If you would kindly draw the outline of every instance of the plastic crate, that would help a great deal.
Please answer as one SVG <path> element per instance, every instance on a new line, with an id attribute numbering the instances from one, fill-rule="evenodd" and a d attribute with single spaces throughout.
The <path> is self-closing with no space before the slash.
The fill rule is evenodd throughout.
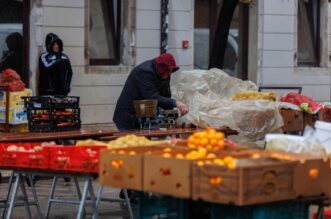
<path id="1" fill-rule="evenodd" d="M 309 219 L 309 204 L 304 202 L 296 201 L 298 202 L 292 201 L 287 202 L 279 202 L 270 204 L 260 205 L 246 206 L 238 207 L 240 206 L 227 205 L 213 204 L 211 212 L 211 219 L 281 219 Z"/>
<path id="2" fill-rule="evenodd" d="M 99 162 L 100 150 L 107 147 L 103 146 L 86 146 L 82 147 L 74 146 L 52 146 L 48 147 L 50 158 L 50 164 L 49 168 L 53 170 L 60 170 L 77 172 L 99 173 Z"/>
<path id="3" fill-rule="evenodd" d="M 25 108 L 37 109 L 42 108 L 78 108 L 79 106 L 79 97 L 77 96 L 33 96 L 31 97 L 22 97 L 24 100 L 24 104 Z"/>
<path id="4" fill-rule="evenodd" d="M 188 200 L 184 199 L 175 198 L 170 196 L 156 195 L 156 194 L 137 192 L 138 200 L 138 207 L 136 219 L 150 219 L 157 218 L 178 219 L 182 219 L 186 218 L 187 214 L 187 208 Z"/>
<path id="5" fill-rule="evenodd" d="M 40 146 L 40 143 L 24 143 L 16 144 L 18 143 L 12 144 L 1 144 L 1 149 L 0 160 L 1 166 L 8 167 L 28 168 L 37 169 L 48 169 L 49 167 L 49 154 L 47 150 L 39 148 L 41 150 L 34 150 L 34 148 Z M 13 147 L 15 146 L 17 147 L 17 151 L 8 151 L 8 147 Z M 24 147 L 24 151 L 22 150 Z"/>
<path id="6" fill-rule="evenodd" d="M 60 109 L 52 108 L 29 109 L 28 107 L 27 111 L 28 119 L 29 131 L 34 132 L 38 132 L 49 131 L 47 132 L 56 131 L 62 131 L 75 130 L 80 129 L 81 125 L 80 114 L 80 108 L 64 108 Z"/>

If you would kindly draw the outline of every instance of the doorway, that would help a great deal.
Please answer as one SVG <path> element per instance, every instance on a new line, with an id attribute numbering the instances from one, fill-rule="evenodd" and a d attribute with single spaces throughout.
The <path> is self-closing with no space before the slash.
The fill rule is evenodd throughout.
<path id="1" fill-rule="evenodd" d="M 232 76 L 246 80 L 248 75 L 248 39 L 249 9 L 247 4 L 238 3 L 234 11 L 229 32 L 225 50 L 224 59 L 223 70 Z M 194 67 L 197 69 L 208 69 L 210 56 L 213 49 L 217 49 L 213 44 L 215 39 L 217 40 L 216 32 L 218 19 L 221 8 L 223 4 L 223 0 L 195 0 L 195 6 L 194 37 L 194 45 L 195 51 L 199 51 L 194 53 Z"/>
<path id="2" fill-rule="evenodd" d="M 20 75 L 22 80 L 26 85 L 27 88 L 29 84 L 29 28 L 30 6 L 30 0 L 1 0 L 0 3 L 0 68 L 0 72 L 8 68 L 12 68 Z"/>

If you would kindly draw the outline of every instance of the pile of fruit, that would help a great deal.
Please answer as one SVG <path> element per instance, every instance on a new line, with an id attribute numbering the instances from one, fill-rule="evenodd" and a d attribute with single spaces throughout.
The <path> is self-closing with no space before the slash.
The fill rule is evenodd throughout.
<path id="1" fill-rule="evenodd" d="M 147 146 L 165 143 L 167 143 L 167 141 L 155 141 L 150 140 L 143 136 L 130 135 L 126 135 L 118 138 L 114 140 L 107 142 L 93 140 L 91 139 L 79 141 L 76 144 L 76 146 L 107 146 L 108 149 L 125 148 L 129 147 L 142 146 Z"/>
<path id="2" fill-rule="evenodd" d="M 213 149 L 214 150 L 220 150 L 224 149 L 225 144 L 224 143 L 224 133 L 216 131 L 215 129 L 211 128 L 207 128 L 206 131 L 202 131 L 196 132 L 189 137 L 188 140 L 188 147 L 196 149 L 197 148 L 204 148 L 209 150 Z"/>
<path id="3" fill-rule="evenodd" d="M 259 92 L 251 90 L 247 90 L 249 91 L 244 91 L 236 93 L 232 98 L 232 100 L 261 100 L 276 101 L 276 94 L 273 92 Z"/>

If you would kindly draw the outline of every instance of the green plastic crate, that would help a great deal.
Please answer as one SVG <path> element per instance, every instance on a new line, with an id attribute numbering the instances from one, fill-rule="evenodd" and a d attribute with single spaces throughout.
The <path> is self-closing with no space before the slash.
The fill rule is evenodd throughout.
<path id="1" fill-rule="evenodd" d="M 187 206 L 188 200 L 176 198 L 168 196 L 154 194 L 148 193 L 137 192 L 138 200 L 137 219 L 153 219 L 157 218 L 159 219 L 163 218 L 172 219 L 183 219 L 187 218 Z"/>
<path id="2" fill-rule="evenodd" d="M 261 205 L 246 206 L 240 207 L 239 206 L 227 205 L 213 204 L 211 212 L 211 219 L 309 219 L 309 204 L 302 202 L 296 202 L 281 202 L 269 204 Z"/>

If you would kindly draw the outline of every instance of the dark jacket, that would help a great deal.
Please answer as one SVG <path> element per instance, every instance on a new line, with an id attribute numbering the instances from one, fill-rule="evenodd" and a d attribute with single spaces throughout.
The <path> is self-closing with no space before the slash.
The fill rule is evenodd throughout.
<path id="1" fill-rule="evenodd" d="M 139 128 L 137 121 L 133 104 L 133 100 L 154 99 L 158 99 L 158 107 L 165 109 L 171 109 L 176 107 L 176 101 L 173 99 L 171 99 L 170 84 L 170 77 L 167 79 L 162 79 L 159 75 L 156 70 L 156 64 L 154 60 L 150 60 L 142 63 L 134 68 L 129 75 L 119 98 L 117 102 L 114 114 L 113 120 L 119 129 L 135 129 Z"/>
<path id="2" fill-rule="evenodd" d="M 52 33 L 47 34 L 45 42 L 47 51 L 42 54 L 39 59 L 39 69 L 40 73 L 39 80 L 39 95 L 67 95 L 70 91 L 70 87 L 72 76 L 72 70 L 69 57 L 63 52 L 63 43 L 61 39 L 56 35 Z M 57 53 L 53 52 L 52 47 L 56 41 L 59 45 L 59 52 Z"/>
<path id="3" fill-rule="evenodd" d="M 6 38 L 6 42 L 8 49 L 3 55 L 0 62 L 0 69 L 1 73 L 4 69 L 10 68 L 16 71 L 20 76 L 22 79 L 23 69 L 23 38 L 21 34 L 17 32 L 16 32 L 9 34 Z"/>

